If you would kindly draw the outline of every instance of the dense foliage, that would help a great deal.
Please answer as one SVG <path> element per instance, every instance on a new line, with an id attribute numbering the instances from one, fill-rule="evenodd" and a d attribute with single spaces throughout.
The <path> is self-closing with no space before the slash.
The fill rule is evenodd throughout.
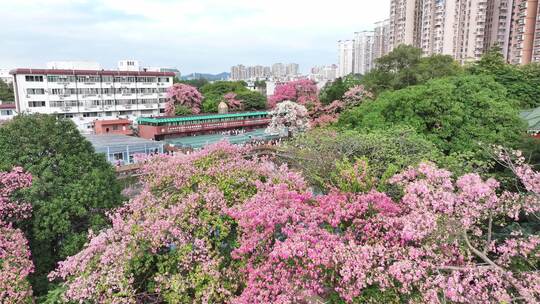
<path id="1" fill-rule="evenodd" d="M 51 274 L 52 278 L 65 280 L 65 297 L 75 302 L 84 301 L 103 303 L 165 302 L 170 303 L 218 303 L 227 302 L 242 291 L 245 275 L 240 271 L 243 263 L 230 255 L 238 246 L 239 231 L 235 221 L 227 214 L 227 210 L 246 201 L 255 195 L 263 183 L 273 182 L 287 184 L 293 189 L 306 189 L 297 175 L 283 168 L 277 168 L 271 163 L 244 159 L 241 148 L 222 143 L 197 153 L 175 157 L 158 157 L 150 160 L 143 170 L 145 178 L 142 193 L 111 217 L 114 226 L 92 237 L 88 245 L 78 254 L 61 263 L 59 269 Z"/>
<path id="2" fill-rule="evenodd" d="M 301 176 L 263 160 L 247 160 L 243 149 L 221 143 L 195 154 L 152 158 L 144 168 L 145 184 L 141 194 L 112 216 L 113 227 L 93 236 L 83 251 L 63 262 L 50 277 L 63 281 L 64 299 L 76 302 L 86 302 L 247 303 L 299 303 L 314 300 L 331 303 L 390 302 L 439 303 L 508 303 L 516 299 L 528 303 L 540 302 L 540 277 L 536 269 L 540 266 L 540 238 L 537 230 L 531 232 L 520 228 L 520 219 L 539 210 L 540 175 L 525 164 L 519 153 L 500 155 L 501 161 L 513 168 L 522 185 L 522 193 L 499 192 L 497 180 L 482 180 L 476 173 L 454 178 L 448 172 L 426 162 L 392 177 L 389 182 L 403 190 L 402 195 L 394 199 L 384 193 L 373 190 L 357 193 L 334 191 L 329 194 L 314 196 Z M 358 174 L 342 175 L 343 181 L 356 182 L 365 178 L 358 170 Z"/>
<path id="3" fill-rule="evenodd" d="M 323 105 L 328 105 L 336 100 L 342 100 L 346 92 L 352 88 L 361 85 L 363 79 L 352 74 L 351 74 L 342 78 L 340 77 L 331 82 L 327 82 L 321 90 L 319 96 L 320 100 Z"/>
<path id="4" fill-rule="evenodd" d="M 468 68 L 468 72 L 475 75 L 492 75 L 496 81 L 505 87 L 508 92 L 508 97 L 518 101 L 519 105 L 522 109 L 540 107 L 540 64 L 533 64 L 518 66 L 507 64 L 499 49 L 495 48 L 483 56 L 479 61 L 473 64 Z"/>
<path id="5" fill-rule="evenodd" d="M 361 162 L 367 162 L 369 169 L 368 173 L 375 183 L 384 188 L 387 179 L 410 166 L 415 166 L 424 161 L 438 159 L 440 154 L 436 147 L 430 142 L 410 129 L 378 130 L 370 132 L 347 131 L 339 132 L 322 129 L 317 129 L 297 137 L 292 141 L 287 143 L 281 148 L 280 159 L 295 168 L 301 171 L 310 184 L 326 191 L 336 188 L 340 188 L 341 176 L 348 169 Z"/>
<path id="6" fill-rule="evenodd" d="M 374 101 L 366 102 L 340 116 L 339 126 L 348 129 L 392 129 L 399 125 L 407 125 L 424 135 L 440 149 L 446 153 L 475 150 L 480 142 L 485 144 L 498 143 L 513 147 L 520 142 L 525 131 L 525 123 L 520 119 L 517 105 L 507 97 L 507 91 L 490 77 L 486 76 L 465 76 L 440 79 L 431 81 L 423 85 L 412 86 L 401 90 L 383 93 Z"/>
<path id="7" fill-rule="evenodd" d="M 12 85 L 8 85 L 8 84 L 1 80 L 0 81 L 0 101 L 5 102 L 14 102 L 15 99 L 14 92 Z"/>
<path id="8" fill-rule="evenodd" d="M 388 54 L 376 60 L 376 67 L 365 75 L 362 79 L 362 83 L 369 90 L 377 95 L 382 92 L 389 90 L 398 90 L 413 85 L 421 84 L 433 79 L 450 76 L 454 76 L 460 74 L 462 70 L 458 63 L 450 56 L 442 55 L 435 55 L 423 57 L 421 49 L 406 45 L 400 45 Z"/>
<path id="9" fill-rule="evenodd" d="M 173 83 L 180 83 L 192 86 L 198 89 L 199 90 L 205 85 L 209 83 L 209 81 L 208 80 L 204 78 L 189 80 L 181 80 L 174 76 Z"/>
<path id="10" fill-rule="evenodd" d="M 227 102 L 225 96 L 228 94 L 235 94 L 235 98 L 242 104 L 241 110 L 260 110 L 266 108 L 266 98 L 261 94 L 257 92 L 251 91 L 246 87 L 246 83 L 242 81 L 217 81 L 215 82 L 206 84 L 201 88 L 201 92 L 204 96 L 203 106 L 203 111 L 208 113 L 217 112 L 218 104 L 223 101 Z"/>
<path id="11" fill-rule="evenodd" d="M 90 143 L 81 136 L 73 122 L 68 119 L 58 119 L 52 115 L 20 115 L 0 128 L 0 170 L 9 170 L 16 165 L 22 167 L 33 176 L 32 186 L 24 193 L 23 200 L 33 205 L 33 216 L 20 225 L 29 240 L 36 271 L 32 279 L 35 293 L 41 294 L 47 287 L 46 274 L 56 266 L 56 262 L 79 251 L 85 242 L 88 228 L 98 230 L 104 227 L 107 222 L 105 214 L 109 209 L 118 206 L 122 200 L 113 169 L 103 156 L 95 153 Z"/>

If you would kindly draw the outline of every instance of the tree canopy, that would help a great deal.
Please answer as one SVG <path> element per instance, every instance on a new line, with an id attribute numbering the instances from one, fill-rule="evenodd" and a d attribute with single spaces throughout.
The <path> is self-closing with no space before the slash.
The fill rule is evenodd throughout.
<path id="1" fill-rule="evenodd" d="M 466 70 L 473 75 L 490 75 L 499 83 L 507 89 L 509 98 L 517 100 L 521 109 L 534 108 L 540 106 L 540 64 L 536 63 L 517 66 L 506 63 L 504 58 L 498 48 L 494 48 L 484 55 L 479 61 L 470 65 Z"/>
<path id="2" fill-rule="evenodd" d="M 86 241 L 88 228 L 97 231 L 105 226 L 108 221 L 104 213 L 122 203 L 121 190 L 116 180 L 113 168 L 101 154 L 96 154 L 92 146 L 78 131 L 74 123 L 68 119 L 61 119 L 48 115 L 34 114 L 36 115 L 20 115 L 0 128 L 0 170 L 6 171 L 18 165 L 33 175 L 33 184 L 24 194 L 24 201 L 31 203 L 33 208 L 33 216 L 22 227 L 28 237 L 36 269 L 35 274 L 32 278 L 35 293 L 42 293 L 47 287 L 48 281 L 45 275 L 56 266 L 56 262 L 79 251 Z"/>
<path id="3" fill-rule="evenodd" d="M 423 57 L 421 49 L 407 45 L 399 45 L 390 53 L 376 60 L 376 67 L 372 70 L 364 75 L 362 82 L 369 90 L 376 94 L 380 93 L 387 90 L 398 90 L 413 85 L 421 84 L 432 79 L 457 75 L 463 71 L 458 63 L 450 56 L 442 55 L 435 55 Z"/>
<path id="4" fill-rule="evenodd" d="M 383 93 L 376 100 L 366 102 L 342 115 L 338 124 L 342 129 L 367 129 L 371 130 L 382 129 L 392 129 L 399 125 L 407 125 L 424 135 L 445 153 L 476 150 L 479 142 L 494 144 L 498 143 L 512 147 L 518 145 L 526 131 L 524 122 L 520 118 L 517 104 L 508 98 L 507 92 L 504 87 L 487 76 L 461 76 L 434 80 L 422 85 L 413 86 L 400 90 Z"/>
<path id="5" fill-rule="evenodd" d="M 1 80 L 0 81 L 0 101 L 7 102 L 13 102 L 15 99 L 13 87 L 10 85 Z"/>
<path id="6" fill-rule="evenodd" d="M 257 92 L 251 91 L 246 87 L 246 83 L 242 81 L 237 81 L 233 82 L 229 81 L 217 81 L 215 82 L 206 84 L 201 88 L 201 92 L 204 96 L 202 107 L 205 113 L 217 112 L 218 104 L 222 101 L 224 101 L 225 94 L 232 93 L 236 94 L 236 98 L 242 103 L 244 110 L 258 110 L 266 108 L 266 98 L 261 94 Z"/>

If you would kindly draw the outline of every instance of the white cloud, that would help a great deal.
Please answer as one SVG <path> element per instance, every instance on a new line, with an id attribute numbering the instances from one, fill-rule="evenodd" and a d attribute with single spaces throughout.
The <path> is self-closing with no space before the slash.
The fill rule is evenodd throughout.
<path id="1" fill-rule="evenodd" d="M 310 65 L 335 62 L 336 40 L 352 37 L 353 32 L 372 28 L 373 23 L 387 17 L 389 0 L 336 0 L 330 1 L 282 0 L 265 1 L 255 0 L 96 0 L 92 1 L 76 0 L 20 1 L 0 0 L 0 24 L 3 29 L 8 28 L 2 41 L 12 48 L 0 48 L 0 65 L 9 67 L 24 64 L 45 64 L 35 59 L 83 59 L 99 61 L 106 65 L 112 65 L 118 59 L 125 57 L 135 57 L 151 65 L 175 65 L 186 71 L 204 71 L 215 72 L 227 70 L 229 66 L 239 63 L 252 64 L 257 63 L 268 64 L 274 61 L 300 62 L 306 70 Z M 64 56 L 71 58 L 58 58 Z"/>

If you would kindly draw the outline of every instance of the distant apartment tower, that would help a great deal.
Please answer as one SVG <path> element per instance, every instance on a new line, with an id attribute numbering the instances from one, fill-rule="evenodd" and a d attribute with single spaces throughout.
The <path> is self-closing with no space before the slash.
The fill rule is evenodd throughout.
<path id="1" fill-rule="evenodd" d="M 389 36 L 389 50 L 392 50 L 400 44 L 417 45 L 419 15 L 421 12 L 420 4 L 421 0 L 391 0 L 390 3 Z"/>
<path id="2" fill-rule="evenodd" d="M 513 64 L 527 64 L 533 62 L 540 62 L 540 7 L 537 0 L 514 0 L 512 16 L 512 21 L 510 33 L 510 42 L 508 52 L 508 61 Z"/>
<path id="3" fill-rule="evenodd" d="M 373 35 L 373 53 L 372 57 L 373 61 L 385 55 L 389 52 L 389 42 L 390 20 L 384 20 L 375 24 Z"/>
<path id="4" fill-rule="evenodd" d="M 240 64 L 232 67 L 231 68 L 231 77 L 230 75 L 231 80 L 243 80 L 247 78 L 247 71 L 245 66 Z"/>
<path id="5" fill-rule="evenodd" d="M 286 75 L 289 76 L 295 76 L 299 74 L 299 65 L 295 63 L 290 63 L 286 65 Z"/>
<path id="6" fill-rule="evenodd" d="M 271 68 L 273 76 L 278 78 L 286 76 L 286 68 L 284 64 L 282 63 L 274 63 Z"/>
<path id="7" fill-rule="evenodd" d="M 338 77 L 343 77 L 353 73 L 354 71 L 354 40 L 339 40 L 338 43 Z"/>
<path id="8" fill-rule="evenodd" d="M 371 70 L 373 61 L 373 32 L 369 31 L 365 31 L 361 32 L 356 32 L 354 38 L 353 61 L 353 72 L 356 74 L 360 74 L 364 75 Z"/>
<path id="9" fill-rule="evenodd" d="M 105 120 L 121 118 L 134 119 L 143 116 L 154 116 L 164 112 L 166 101 L 166 92 L 172 85 L 174 73 L 170 72 L 159 72 L 104 70 L 68 69 L 33 69 L 24 68 L 9 71 L 14 78 L 14 87 L 17 113 L 38 113 L 49 114 L 72 119 L 81 131 L 91 131 L 94 120 Z"/>

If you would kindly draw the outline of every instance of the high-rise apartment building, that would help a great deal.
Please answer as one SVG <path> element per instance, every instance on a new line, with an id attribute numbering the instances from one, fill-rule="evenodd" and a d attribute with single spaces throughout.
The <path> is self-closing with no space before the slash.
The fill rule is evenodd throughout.
<path id="1" fill-rule="evenodd" d="M 231 68 L 231 77 L 230 75 L 231 80 L 242 80 L 247 79 L 247 71 L 245 66 L 240 64 L 232 67 Z"/>
<path id="2" fill-rule="evenodd" d="M 461 63 L 477 60 L 487 51 L 495 46 L 500 47 L 503 55 L 510 63 L 519 64 L 525 64 L 531 62 L 540 62 L 540 9 L 537 0 L 391 0 L 391 4 L 389 24 L 389 49 L 391 50 L 400 44 L 408 44 L 421 48 L 425 55 L 438 54 L 451 55 Z"/>
<path id="3" fill-rule="evenodd" d="M 385 55 L 389 52 L 389 42 L 390 20 L 384 20 L 375 24 L 373 35 L 373 51 L 372 60 L 374 61 L 379 58 Z"/>
<path id="4" fill-rule="evenodd" d="M 370 71 L 372 67 L 373 61 L 373 32 L 369 31 L 365 31 L 361 32 L 356 32 L 354 38 L 353 56 L 354 60 L 353 65 L 353 73 L 358 74 L 364 74 Z"/>
<path id="5" fill-rule="evenodd" d="M 417 45 L 419 24 L 419 14 L 421 11 L 420 4 L 421 0 L 391 0 L 390 7 L 389 43 L 389 49 L 390 51 L 401 44 Z"/>
<path id="6" fill-rule="evenodd" d="M 538 4 L 538 0 L 514 0 L 511 26 L 510 33 L 510 42 L 508 52 L 508 62 L 515 64 L 526 64 L 532 62 L 540 62 L 540 8 Z"/>
<path id="7" fill-rule="evenodd" d="M 354 72 L 354 40 L 339 40 L 338 43 L 338 67 L 339 65 L 338 73 L 338 77 L 343 77 L 350 74 Z"/>
<path id="8" fill-rule="evenodd" d="M 272 65 L 272 73 L 274 77 L 282 77 L 286 76 L 286 68 L 284 64 L 282 63 L 276 63 Z"/>
<path id="9" fill-rule="evenodd" d="M 295 63 L 290 63 L 286 65 L 286 75 L 289 76 L 295 76 L 299 74 L 299 65 Z"/>

